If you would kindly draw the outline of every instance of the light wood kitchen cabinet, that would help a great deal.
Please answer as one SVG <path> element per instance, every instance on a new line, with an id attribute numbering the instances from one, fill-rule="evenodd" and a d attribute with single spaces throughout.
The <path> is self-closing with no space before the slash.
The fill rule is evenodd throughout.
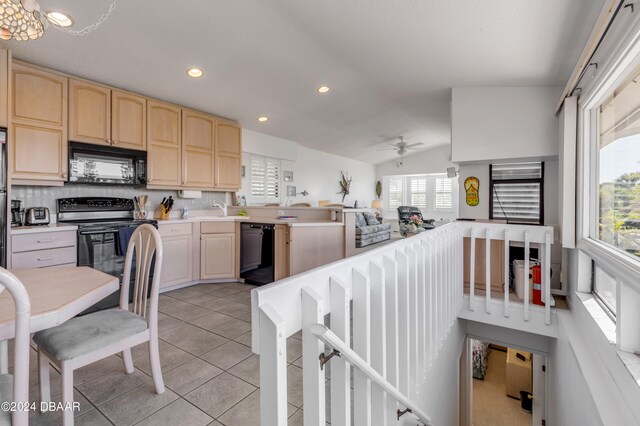
<path id="1" fill-rule="evenodd" d="M 238 190 L 241 186 L 241 157 L 242 153 L 241 136 L 241 127 L 236 123 L 218 119 L 216 123 L 215 158 L 215 187 L 218 189 Z"/>
<path id="2" fill-rule="evenodd" d="M 203 222 L 201 225 L 200 274 L 200 279 L 232 279 L 236 274 L 236 243 L 235 224 L 232 222 Z"/>
<path id="3" fill-rule="evenodd" d="M 137 95 L 112 89 L 108 87 L 80 80 L 71 79 L 69 85 L 69 139 L 73 141 L 104 145 L 111 145 L 123 148 L 142 150 L 146 150 L 146 98 Z"/>
<path id="4" fill-rule="evenodd" d="M 290 245 L 289 226 L 279 224 L 275 226 L 275 259 L 274 281 L 289 277 L 289 264 L 290 254 L 289 247 Z"/>
<path id="5" fill-rule="evenodd" d="M 491 240 L 490 245 L 490 285 L 494 291 L 503 291 L 503 285 L 505 281 L 504 272 L 504 241 L 500 240 Z M 474 282 L 475 286 L 483 285 L 483 290 L 486 283 L 486 240 L 481 238 L 475 238 L 475 263 Z M 470 238 L 465 237 L 463 243 L 463 256 L 464 260 L 463 275 L 463 279 L 465 283 L 470 283 L 470 252 L 471 247 Z"/>
<path id="6" fill-rule="evenodd" d="M 184 224 L 159 224 L 159 230 L 163 245 L 163 256 L 162 275 L 160 287 L 164 288 L 193 281 L 193 241 L 192 226 L 189 222 Z"/>
<path id="7" fill-rule="evenodd" d="M 215 133 L 215 118 L 205 114 L 189 110 L 182 110 L 182 186 L 192 188 L 209 190 L 214 188 L 214 155 Z"/>
<path id="8" fill-rule="evenodd" d="M 146 125 L 146 98 L 129 93 L 113 90 L 111 95 L 112 101 L 111 111 L 112 119 L 111 137 L 113 145 L 122 148 L 141 150 L 146 150 L 146 134 L 147 130 Z"/>
<path id="9" fill-rule="evenodd" d="M 148 187 L 179 187 L 181 183 L 181 109 L 176 106 L 155 101 L 147 100 L 147 119 Z"/>
<path id="10" fill-rule="evenodd" d="M 11 251 L 10 267 L 18 269 L 23 268 L 37 268 L 57 266 L 75 266 L 77 262 L 77 238 L 76 231 L 61 231 L 49 232 L 45 231 L 36 233 L 20 234 L 11 235 Z"/>
<path id="11" fill-rule="evenodd" d="M 13 62 L 12 69 L 11 91 L 12 95 L 11 110 L 11 127 L 9 135 L 11 147 L 10 169 L 14 184 L 53 185 L 62 185 L 67 178 L 67 78 L 37 68 Z"/>
<path id="12" fill-rule="evenodd" d="M 111 142 L 111 89 L 107 87 L 78 80 L 70 79 L 69 84 L 69 140 L 73 141 L 103 145 L 109 145 Z"/>
<path id="13" fill-rule="evenodd" d="M 9 67 L 11 55 L 10 51 L 4 49 L 0 49 L 0 127 L 8 127 L 9 121 L 9 77 L 10 67 Z"/>

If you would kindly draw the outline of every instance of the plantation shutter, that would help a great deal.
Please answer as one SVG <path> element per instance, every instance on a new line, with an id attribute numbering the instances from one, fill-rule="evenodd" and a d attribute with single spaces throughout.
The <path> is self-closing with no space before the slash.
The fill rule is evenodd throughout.
<path id="1" fill-rule="evenodd" d="M 251 156 L 251 197 L 254 202 L 262 202 L 279 201 L 280 197 L 280 160 L 271 158 L 255 156 Z"/>
<path id="2" fill-rule="evenodd" d="M 403 186 L 404 181 L 403 177 L 390 177 L 389 180 L 388 196 L 389 204 L 389 210 L 397 209 L 403 202 Z"/>
<path id="3" fill-rule="evenodd" d="M 492 214 L 492 219 L 505 219 L 511 222 L 540 223 L 542 218 L 541 204 L 542 188 L 542 163 L 535 163 L 499 164 L 492 165 L 492 199 L 493 203 Z"/>
<path id="4" fill-rule="evenodd" d="M 452 210 L 452 184 L 451 179 L 447 178 L 436 178 L 435 183 L 435 210 Z"/>
<path id="5" fill-rule="evenodd" d="M 426 177 L 410 177 L 410 184 L 409 205 L 423 209 L 427 208 L 427 181 Z"/>

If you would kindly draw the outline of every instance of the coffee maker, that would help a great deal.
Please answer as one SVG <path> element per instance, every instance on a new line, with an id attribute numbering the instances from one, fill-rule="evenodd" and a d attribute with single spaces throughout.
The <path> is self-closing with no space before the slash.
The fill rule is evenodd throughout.
<path id="1" fill-rule="evenodd" d="M 22 219 L 24 210 L 21 207 L 22 200 L 11 200 L 11 227 L 23 226 L 23 221 Z"/>

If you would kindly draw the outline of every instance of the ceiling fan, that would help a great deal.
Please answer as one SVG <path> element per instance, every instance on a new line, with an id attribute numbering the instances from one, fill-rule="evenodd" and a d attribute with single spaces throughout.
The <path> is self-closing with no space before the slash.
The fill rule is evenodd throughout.
<path id="1" fill-rule="evenodd" d="M 418 147 L 424 144 L 420 142 L 409 144 L 403 140 L 403 136 L 398 136 L 399 141 L 394 143 L 388 143 L 389 147 L 381 148 L 378 150 L 395 150 L 398 155 L 403 155 L 410 150 L 416 149 L 417 145 Z"/>

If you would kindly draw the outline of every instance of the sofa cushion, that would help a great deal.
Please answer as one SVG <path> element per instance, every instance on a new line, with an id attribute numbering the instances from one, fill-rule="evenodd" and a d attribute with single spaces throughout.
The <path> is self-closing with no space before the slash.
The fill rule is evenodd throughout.
<path id="1" fill-rule="evenodd" d="M 387 223 L 386 224 L 382 224 L 365 226 L 357 228 L 356 229 L 356 235 L 363 235 L 376 233 L 382 231 L 386 231 L 390 232 L 391 228 L 391 224 Z"/>
<path id="2" fill-rule="evenodd" d="M 371 233 L 363 234 L 364 235 L 358 234 L 355 236 L 356 240 L 364 239 L 381 235 L 389 235 L 391 234 L 390 230 L 382 230 L 380 231 Z"/>
<path id="3" fill-rule="evenodd" d="M 383 235 L 370 236 L 367 236 L 361 239 L 357 239 L 355 243 L 356 247 L 364 247 L 373 244 L 388 240 L 392 237 L 391 236 L 390 232 L 386 233 L 381 234 Z"/>
<path id="4" fill-rule="evenodd" d="M 369 212 L 364 212 L 363 214 L 366 221 L 367 225 L 377 225 L 381 223 L 377 220 L 377 219 L 373 213 Z"/>
<path id="5" fill-rule="evenodd" d="M 363 214 L 364 213 L 359 212 L 355 213 L 355 223 L 357 228 L 367 227 L 367 223 Z"/>
<path id="6" fill-rule="evenodd" d="M 147 322 L 141 317 L 126 310 L 120 309 L 109 309 L 73 318 L 58 326 L 38 332 L 33 337 L 34 342 L 55 358 L 62 361 L 69 360 L 107 346 L 139 333 L 147 329 Z"/>

